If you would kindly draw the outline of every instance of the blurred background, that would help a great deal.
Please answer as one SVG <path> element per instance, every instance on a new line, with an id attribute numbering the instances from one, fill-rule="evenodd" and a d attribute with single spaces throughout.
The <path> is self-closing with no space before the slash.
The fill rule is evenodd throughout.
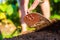
<path id="1" fill-rule="evenodd" d="M 0 40 L 2 40 L 2 38 L 11 38 L 15 36 L 19 36 L 18 35 L 21 31 L 20 18 L 19 8 L 20 4 L 19 6 L 19 1 L 17 0 L 0 0 L 0 32 L 1 30 L 0 36 Z M 60 20 L 60 0 L 50 0 L 50 6 L 51 4 L 50 8 L 51 14 L 51 19 L 56 19 Z M 39 12 L 40 13 L 41 12 L 39 8 L 41 8 L 39 6 L 34 10 L 31 12 Z M 30 7 L 34 0 L 30 0 L 28 7 Z M 32 28 L 29 28 L 29 30 L 32 30 Z M 4 30 L 5 30 L 5 31 L 4 32 Z"/>

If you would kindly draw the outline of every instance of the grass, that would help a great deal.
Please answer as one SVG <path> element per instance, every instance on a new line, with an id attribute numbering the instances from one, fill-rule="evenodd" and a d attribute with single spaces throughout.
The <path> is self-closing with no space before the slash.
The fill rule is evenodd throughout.
<path id="1" fill-rule="evenodd" d="M 55 14 L 51 16 L 51 19 L 56 19 L 60 20 L 60 15 L 56 14 Z"/>

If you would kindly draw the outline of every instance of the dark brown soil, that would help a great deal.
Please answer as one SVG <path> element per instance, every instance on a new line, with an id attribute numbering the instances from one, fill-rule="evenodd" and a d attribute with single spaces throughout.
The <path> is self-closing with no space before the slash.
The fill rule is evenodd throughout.
<path id="1" fill-rule="evenodd" d="M 15 37 L 7 39 L 7 38 L 3 40 L 60 40 L 60 20 L 58 20 L 52 24 L 51 25 L 47 27 L 42 29 L 35 32 L 30 33 L 28 34 L 22 35 Z"/>

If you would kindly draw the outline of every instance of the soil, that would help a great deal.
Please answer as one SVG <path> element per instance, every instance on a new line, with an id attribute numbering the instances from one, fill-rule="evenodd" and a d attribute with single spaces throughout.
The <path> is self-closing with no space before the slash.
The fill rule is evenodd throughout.
<path id="1" fill-rule="evenodd" d="M 60 40 L 60 20 L 57 20 L 57 21 L 47 27 L 42 29 L 28 34 L 22 35 L 15 37 L 7 39 L 8 38 L 2 39 L 5 40 Z"/>

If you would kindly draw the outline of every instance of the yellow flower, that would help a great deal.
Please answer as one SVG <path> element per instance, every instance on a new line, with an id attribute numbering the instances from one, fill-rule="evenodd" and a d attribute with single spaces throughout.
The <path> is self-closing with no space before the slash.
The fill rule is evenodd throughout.
<path id="1" fill-rule="evenodd" d="M 6 17 L 5 13 L 0 13 L 0 21 L 2 19 L 6 19 Z"/>

